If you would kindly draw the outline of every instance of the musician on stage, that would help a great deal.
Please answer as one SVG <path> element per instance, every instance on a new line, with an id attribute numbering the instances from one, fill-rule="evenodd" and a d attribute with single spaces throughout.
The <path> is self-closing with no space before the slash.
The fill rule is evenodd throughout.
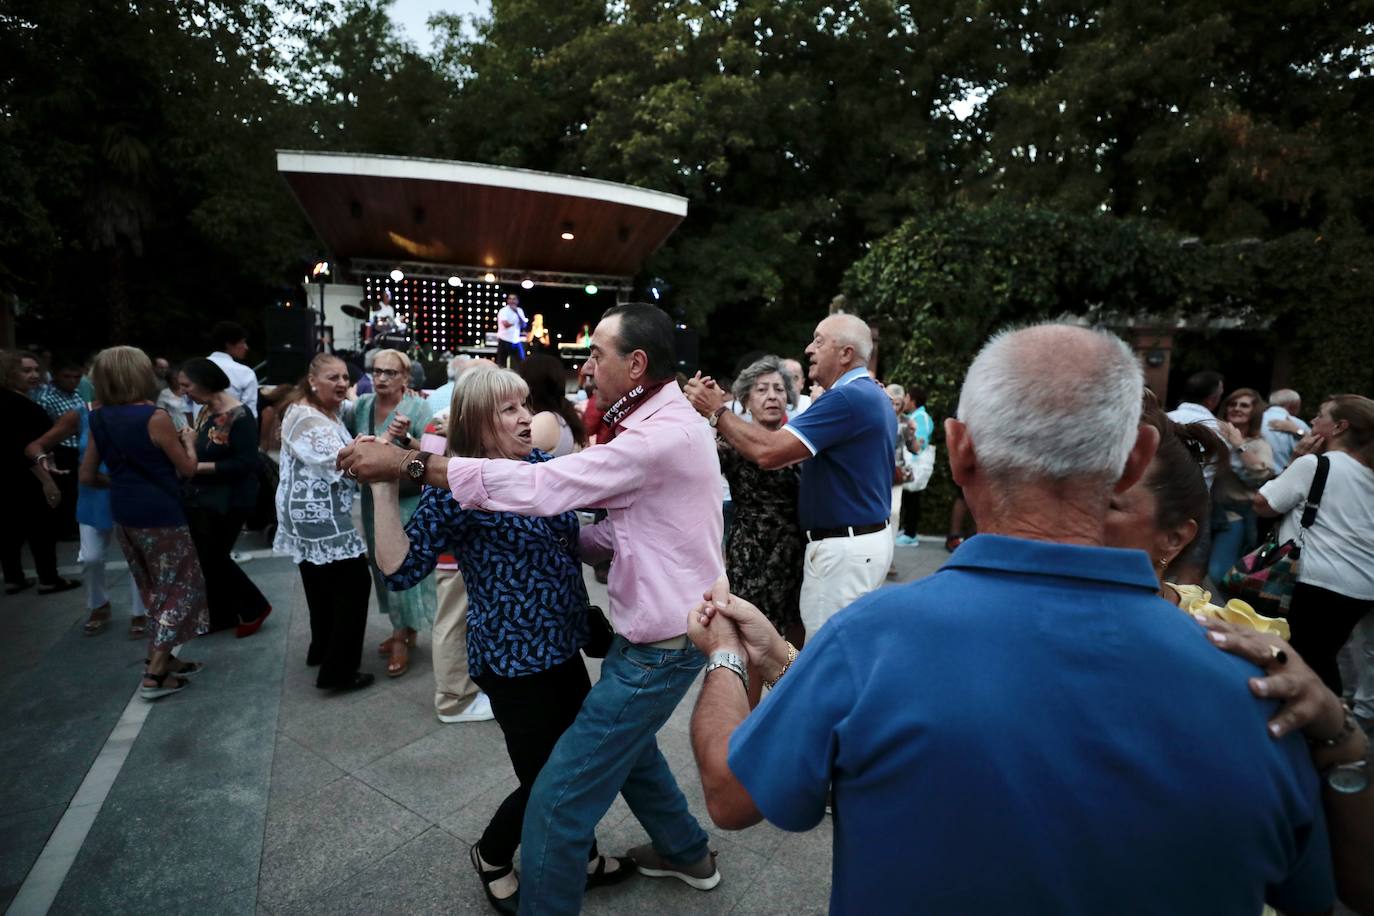
<path id="1" fill-rule="evenodd" d="M 519 297 L 514 294 L 507 295 L 506 304 L 498 311 L 498 341 L 496 355 L 496 362 L 498 366 L 509 368 L 511 358 L 517 363 L 524 361 L 525 354 L 522 333 L 529 323 L 519 304 Z"/>

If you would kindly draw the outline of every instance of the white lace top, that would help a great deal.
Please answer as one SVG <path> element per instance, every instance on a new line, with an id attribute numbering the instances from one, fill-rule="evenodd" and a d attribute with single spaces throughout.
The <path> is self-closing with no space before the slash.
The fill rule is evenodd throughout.
<path id="1" fill-rule="evenodd" d="M 288 408 L 282 422 L 281 441 L 280 480 L 276 495 L 278 526 L 273 545 L 274 551 L 290 556 L 294 561 L 321 565 L 366 554 L 366 546 L 352 521 L 352 509 L 358 486 L 335 468 L 337 452 L 352 441 L 342 420 L 331 418 L 309 404 L 297 403 Z"/>

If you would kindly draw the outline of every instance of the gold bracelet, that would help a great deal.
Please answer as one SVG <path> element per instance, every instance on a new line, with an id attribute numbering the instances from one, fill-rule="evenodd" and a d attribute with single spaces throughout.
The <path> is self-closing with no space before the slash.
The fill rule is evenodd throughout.
<path id="1" fill-rule="evenodd" d="M 771 690 L 776 684 L 789 669 L 799 654 L 797 648 L 788 641 L 785 644 L 787 648 L 788 657 L 786 662 L 782 668 L 772 680 L 765 679 L 764 684 Z"/>

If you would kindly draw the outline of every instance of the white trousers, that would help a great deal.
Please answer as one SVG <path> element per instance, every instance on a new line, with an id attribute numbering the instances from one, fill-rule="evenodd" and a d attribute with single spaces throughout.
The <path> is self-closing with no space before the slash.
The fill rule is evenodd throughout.
<path id="1" fill-rule="evenodd" d="M 108 603 L 105 563 L 113 537 L 113 529 L 104 530 L 85 524 L 79 524 L 80 543 L 78 561 L 81 566 L 87 609 L 91 611 Z M 131 573 L 129 577 L 131 616 L 144 616 L 146 611 Z"/>
<path id="2" fill-rule="evenodd" d="M 1338 656 L 1342 679 L 1346 692 L 1352 696 L 1354 710 L 1361 718 L 1374 719 L 1374 613 L 1369 613 L 1357 624 L 1350 637 Z"/>
<path id="3" fill-rule="evenodd" d="M 432 655 L 435 684 L 435 710 L 440 715 L 456 715 L 464 711 L 476 696 L 478 688 L 469 675 L 466 643 L 468 598 L 464 580 L 459 570 L 439 569 L 436 574 L 437 609 L 432 632 Z"/>
<path id="4" fill-rule="evenodd" d="M 852 537 L 836 537 L 811 542 L 806 545 L 804 559 L 804 575 L 800 597 L 800 613 L 809 641 L 828 619 L 860 597 L 884 584 L 893 556 L 894 543 L 891 529 L 885 528 L 878 531 Z"/>

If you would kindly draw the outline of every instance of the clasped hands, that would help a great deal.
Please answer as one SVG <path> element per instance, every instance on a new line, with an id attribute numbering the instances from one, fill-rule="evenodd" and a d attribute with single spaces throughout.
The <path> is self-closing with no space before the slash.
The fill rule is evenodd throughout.
<path id="1" fill-rule="evenodd" d="M 710 376 L 703 376 L 699 370 L 687 383 L 684 393 L 693 407 L 704 417 L 709 417 L 724 404 L 726 394 Z"/>
<path id="2" fill-rule="evenodd" d="M 336 468 L 350 478 L 364 482 L 379 482 L 399 479 L 402 464 L 409 452 L 371 435 L 363 435 L 358 437 L 349 445 L 340 450 L 336 458 Z"/>
<path id="3" fill-rule="evenodd" d="M 746 658 L 750 666 L 766 681 L 773 681 L 788 663 L 787 643 L 759 609 L 747 601 L 730 593 L 728 579 L 723 575 L 703 595 L 703 599 L 689 611 L 687 635 L 694 645 L 706 655 L 719 651 L 728 651 Z"/>

